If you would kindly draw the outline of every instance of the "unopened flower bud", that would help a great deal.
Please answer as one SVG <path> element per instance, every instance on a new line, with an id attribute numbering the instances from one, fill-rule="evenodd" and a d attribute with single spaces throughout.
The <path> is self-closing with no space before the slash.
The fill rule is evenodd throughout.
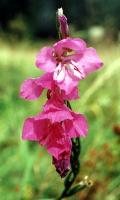
<path id="1" fill-rule="evenodd" d="M 63 10 L 64 9 L 60 8 L 58 10 L 58 16 L 63 16 Z"/>
<path id="2" fill-rule="evenodd" d="M 90 187 L 93 185 L 93 181 L 89 179 L 88 175 L 87 177 L 86 175 L 81 182 L 79 182 L 80 187 L 81 186 Z"/>
<path id="3" fill-rule="evenodd" d="M 91 187 L 93 185 L 93 181 L 88 178 L 90 177 L 86 176 L 84 178 L 84 183 L 87 187 Z"/>
<path id="4" fill-rule="evenodd" d="M 61 39 L 69 37 L 69 30 L 66 16 L 63 14 L 63 9 L 61 8 L 59 8 L 57 14 L 59 26 L 59 30 Z"/>

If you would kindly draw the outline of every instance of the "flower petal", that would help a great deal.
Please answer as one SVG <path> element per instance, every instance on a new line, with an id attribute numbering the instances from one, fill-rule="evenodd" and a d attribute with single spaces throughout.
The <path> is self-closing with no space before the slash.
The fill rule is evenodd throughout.
<path id="1" fill-rule="evenodd" d="M 66 133 L 70 134 L 69 135 L 69 137 L 73 138 L 75 137 L 86 136 L 86 135 L 88 131 L 88 125 L 86 119 L 83 115 L 75 113 L 76 112 L 71 112 L 72 116 L 74 117 L 73 121 L 67 120 L 64 122 L 65 126 Z"/>
<path id="2" fill-rule="evenodd" d="M 55 166 L 56 167 L 56 171 L 59 173 L 62 178 L 65 177 L 70 169 L 70 163 L 71 149 L 71 142 L 69 142 L 68 146 L 70 146 L 68 150 L 66 148 L 67 145 L 65 145 L 65 150 L 64 148 L 63 154 L 62 152 L 57 160 L 54 156 L 53 158 L 53 162 L 52 162 Z"/>
<path id="3" fill-rule="evenodd" d="M 72 75 L 68 72 L 70 71 L 66 69 L 66 73 L 64 81 L 60 82 L 60 83 L 56 81 L 58 86 L 59 86 L 61 90 L 65 91 L 65 95 L 69 95 L 78 84 L 79 80 L 73 75 Z"/>
<path id="4" fill-rule="evenodd" d="M 44 110 L 41 116 L 40 115 L 40 119 L 50 119 L 51 123 L 61 122 L 67 119 L 72 120 L 73 118 L 73 116 L 72 116 L 70 111 L 68 107 L 64 105 L 65 104 L 58 101 L 60 100 L 55 100 L 54 98 L 50 98 L 52 99 L 48 100 L 44 107 Z"/>
<path id="5" fill-rule="evenodd" d="M 63 128 L 61 124 L 62 123 L 53 123 L 55 124 L 51 124 L 45 129 L 49 129 L 48 132 L 48 134 L 44 135 L 44 137 L 40 139 L 40 144 L 44 146 L 50 154 L 56 158 L 56 159 L 60 158 L 60 156 L 63 152 L 68 151 L 70 152 L 71 148 L 71 144 L 70 140 L 64 132 Z"/>
<path id="6" fill-rule="evenodd" d="M 98 56 L 95 49 L 90 47 L 91 48 L 86 48 L 86 49 L 83 54 L 79 62 L 78 67 L 83 68 L 84 71 L 87 76 L 88 74 L 95 71 L 101 67 L 102 67 L 103 63 Z"/>
<path id="7" fill-rule="evenodd" d="M 40 86 L 42 85 L 37 84 L 39 83 L 39 78 L 30 78 L 26 80 L 25 80 L 21 86 L 20 91 L 20 96 L 25 99 L 28 100 L 34 100 L 38 98 L 41 94 L 43 90 L 44 89 Z"/>
<path id="8" fill-rule="evenodd" d="M 34 119 L 33 118 L 30 118 L 26 119 L 24 123 L 22 135 L 22 139 L 26 140 L 30 140 L 37 141 L 38 139 L 37 135 L 34 134 L 34 124 L 33 126 L 34 122 Z"/>
<path id="9" fill-rule="evenodd" d="M 39 117 L 40 116 L 34 116 L 36 117 L 31 117 L 25 120 L 25 122 L 23 128 L 22 139 L 27 140 L 36 141 L 40 141 L 41 138 L 48 134 L 48 131 L 46 134 L 46 127 L 49 122 L 49 120 L 45 119 L 47 120 L 41 120 L 40 122 Z"/>
<path id="10" fill-rule="evenodd" d="M 65 49 L 69 49 L 75 51 L 83 52 L 86 47 L 86 43 L 81 39 L 77 38 L 69 38 L 61 40 L 56 43 L 55 43 L 53 47 L 54 47 L 56 53 L 57 52 L 59 55 L 59 56 L 62 55 Z"/>
<path id="11" fill-rule="evenodd" d="M 82 71 L 78 71 L 80 70 L 75 66 L 73 64 L 69 64 L 69 72 L 71 75 L 72 76 L 73 76 L 78 79 L 80 79 L 78 80 L 82 79 L 83 75 L 84 74 L 80 72 Z"/>
<path id="12" fill-rule="evenodd" d="M 44 88 L 51 89 L 53 80 L 52 78 L 52 74 L 51 73 L 47 73 L 38 78 L 30 78 L 24 81 L 22 85 L 21 84 L 20 92 L 20 96 L 25 99 L 28 100 L 34 100 L 38 98 L 41 94 Z"/>
<path id="13" fill-rule="evenodd" d="M 65 93 L 65 91 L 62 91 L 62 96 L 64 100 L 74 100 L 80 98 L 79 96 L 79 92 L 77 87 L 75 87 L 67 96 Z"/>
<path id="14" fill-rule="evenodd" d="M 58 82 L 62 82 L 64 80 L 65 76 L 65 70 L 64 65 L 62 68 L 61 64 L 61 62 L 56 68 L 53 75 L 53 79 L 57 81 Z"/>
<path id="15" fill-rule="evenodd" d="M 56 61 L 53 56 L 53 48 L 51 47 L 45 47 L 41 49 L 36 58 L 36 66 L 41 69 L 45 70 L 47 72 L 53 72 L 56 67 Z"/>
<path id="16" fill-rule="evenodd" d="M 39 86 L 40 84 L 43 88 L 50 89 L 51 89 L 54 81 L 53 80 L 53 74 L 51 73 L 45 73 L 47 74 L 43 74 L 39 79 Z"/>
<path id="17" fill-rule="evenodd" d="M 64 151 L 65 142 L 65 138 L 63 129 L 61 125 L 56 123 L 56 125 L 50 123 L 50 120 L 46 119 L 42 120 L 41 121 L 40 116 L 37 116 L 29 118 L 25 121 L 23 128 L 22 139 L 27 140 L 33 141 L 37 141 L 46 148 L 49 153 L 57 159 L 58 159 L 59 155 Z"/>

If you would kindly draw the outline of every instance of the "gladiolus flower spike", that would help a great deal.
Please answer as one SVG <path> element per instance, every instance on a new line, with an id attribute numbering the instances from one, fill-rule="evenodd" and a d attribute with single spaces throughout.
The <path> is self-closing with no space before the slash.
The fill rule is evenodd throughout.
<path id="1" fill-rule="evenodd" d="M 79 171 L 78 167 L 79 163 L 79 158 L 80 150 L 79 152 L 80 144 L 79 137 L 83 137 L 87 135 L 88 131 L 88 126 L 87 121 L 84 115 L 77 113 L 72 111 L 70 104 L 68 100 L 77 99 L 79 98 L 78 89 L 78 85 L 81 79 L 85 79 L 87 75 L 93 72 L 102 67 L 103 63 L 98 56 L 95 49 L 87 46 L 85 41 L 79 38 L 71 38 L 69 35 L 69 30 L 67 22 L 67 19 L 63 13 L 62 7 L 57 11 L 57 19 L 59 24 L 60 40 L 54 44 L 50 47 L 43 47 L 39 52 L 36 58 L 35 62 L 37 67 L 45 72 L 42 76 L 35 78 L 30 78 L 24 81 L 20 89 L 20 96 L 27 100 L 34 100 L 41 96 L 43 90 L 46 89 L 47 91 L 47 96 L 48 100 L 45 104 L 41 113 L 39 113 L 35 116 L 27 118 L 24 123 L 22 135 L 22 139 L 25 140 L 35 141 L 39 144 L 45 147 L 47 151 L 52 157 L 52 162 L 55 166 L 57 171 L 61 177 L 65 177 L 70 169 L 74 175 L 74 177 L 70 183 L 68 188 L 70 188 L 76 176 Z M 78 163 L 75 166 L 73 162 Z M 68 181 L 66 178 L 66 185 Z"/>

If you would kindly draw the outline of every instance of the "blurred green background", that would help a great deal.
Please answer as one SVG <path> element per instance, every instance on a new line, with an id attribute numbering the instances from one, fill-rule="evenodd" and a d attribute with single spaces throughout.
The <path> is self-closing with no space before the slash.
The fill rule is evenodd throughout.
<path id="1" fill-rule="evenodd" d="M 70 23 L 71 36 L 76 37 L 80 37 L 86 40 L 89 46 L 94 46 L 104 63 L 104 68 L 93 74 L 81 81 L 79 85 L 80 93 L 80 100 L 70 102 L 75 111 L 83 112 L 87 117 L 89 124 L 89 133 L 87 137 L 82 140 L 81 167 L 81 171 L 76 181 L 80 182 L 87 174 L 93 182 L 93 186 L 82 191 L 70 198 L 72 200 L 120 200 L 120 107 L 120 11 L 120 0 L 88 0 L 60 1 L 26 0 L 22 1 L 12 0 L 1 0 L 0 3 L 0 153 L 0 200 L 31 200 L 54 199 L 59 196 L 63 189 L 63 181 L 55 171 L 54 167 L 51 163 L 51 158 L 42 147 L 38 146 L 38 144 L 33 142 L 22 141 L 21 136 L 23 123 L 25 118 L 31 115 L 36 115 L 41 109 L 46 100 L 46 92 L 36 101 L 28 102 L 19 98 L 19 89 L 22 82 L 29 77 L 38 77 L 42 72 L 36 68 L 34 64 L 36 55 L 39 49 L 46 45 L 51 45 L 57 39 L 57 33 L 55 23 L 55 13 L 58 7 L 62 5 Z"/>

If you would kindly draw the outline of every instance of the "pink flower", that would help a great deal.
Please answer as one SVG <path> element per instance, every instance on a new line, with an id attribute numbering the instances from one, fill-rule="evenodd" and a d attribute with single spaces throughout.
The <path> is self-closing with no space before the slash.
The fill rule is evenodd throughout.
<path id="1" fill-rule="evenodd" d="M 66 100 L 70 100 L 79 98 L 78 91 L 78 84 L 80 80 L 85 78 L 89 74 L 95 71 L 100 68 L 103 64 L 97 54 L 95 49 L 91 48 L 87 48 L 86 43 L 82 39 L 69 37 L 69 30 L 67 22 L 67 19 L 63 13 L 62 8 L 59 8 L 57 14 L 59 26 L 59 33 L 62 40 L 58 41 L 51 47 L 45 47 L 41 49 L 37 56 L 36 61 L 36 66 L 46 72 L 40 77 L 34 78 L 30 78 L 24 81 L 20 89 L 20 96 L 27 100 L 34 100 L 38 98 L 42 93 L 44 89 L 47 89 L 47 103 L 43 107 L 43 111 L 36 116 L 30 117 L 25 120 L 23 128 L 22 137 L 25 140 L 36 141 L 41 145 L 45 147 L 48 152 L 52 157 L 52 162 L 55 166 L 57 171 L 61 177 L 65 177 L 70 168 L 70 157 L 72 163 L 73 157 L 72 149 L 74 153 L 74 142 L 73 138 L 81 137 L 86 135 L 88 131 L 88 125 L 85 117 L 81 114 L 76 113 L 71 110 L 69 104 Z"/>
<path id="2" fill-rule="evenodd" d="M 41 76 L 42 77 L 34 78 L 30 78 L 24 81 L 22 85 L 21 84 L 20 93 L 21 98 L 23 98 L 27 100 L 34 100 L 38 98 L 41 94 L 44 89 L 48 89 L 50 91 L 56 89 L 54 88 L 59 88 L 56 85 L 54 79 L 53 81 L 53 77 L 52 73 L 47 73 Z M 61 94 L 61 98 L 65 100 L 70 100 L 79 98 L 78 92 L 78 88 L 73 88 L 73 89 L 67 96 L 66 93 L 64 91 L 60 91 L 60 89 L 58 89 Z"/>
<path id="3" fill-rule="evenodd" d="M 56 94 L 56 98 L 55 99 L 55 94 L 53 92 L 53 96 L 49 99 L 45 105 L 42 113 L 37 115 L 38 116 L 27 118 L 24 124 L 22 138 L 25 139 L 39 142 L 40 144 L 44 146 L 47 150 L 53 157 L 53 162 L 61 176 L 61 177 L 65 176 L 67 172 L 70 168 L 71 143 L 71 138 L 83 136 L 87 135 L 88 127 L 85 117 L 83 115 L 72 112 Z"/>
<path id="4" fill-rule="evenodd" d="M 46 47 L 42 48 L 40 52 L 38 54 L 36 60 L 36 66 L 41 69 L 42 69 L 49 73 L 52 73 L 53 77 L 53 79 L 59 87 L 61 90 L 65 91 L 66 95 L 70 94 L 77 86 L 79 81 L 80 80 L 84 78 L 90 73 L 94 71 L 95 71 L 101 67 L 103 63 L 102 62 L 99 58 L 97 54 L 95 49 L 86 47 L 86 43 L 82 40 L 78 38 L 74 39 L 75 38 L 66 38 L 68 39 L 63 39 L 54 44 L 53 47 Z"/>
<path id="5" fill-rule="evenodd" d="M 52 76 L 50 73 L 47 73 L 41 76 L 42 77 L 34 78 L 30 78 L 24 81 L 22 85 L 21 84 L 20 92 L 20 96 L 25 99 L 28 100 L 33 100 L 38 98 L 41 94 L 44 88 L 49 89 L 51 89 L 52 81 L 53 81 Z"/>
<path id="6" fill-rule="evenodd" d="M 70 160 L 71 152 L 70 149 L 67 153 L 67 151 L 65 151 L 60 155 L 58 159 L 57 160 L 54 156 L 52 162 L 55 166 L 56 167 L 56 171 L 62 176 L 60 177 L 65 177 L 70 169 Z"/>

